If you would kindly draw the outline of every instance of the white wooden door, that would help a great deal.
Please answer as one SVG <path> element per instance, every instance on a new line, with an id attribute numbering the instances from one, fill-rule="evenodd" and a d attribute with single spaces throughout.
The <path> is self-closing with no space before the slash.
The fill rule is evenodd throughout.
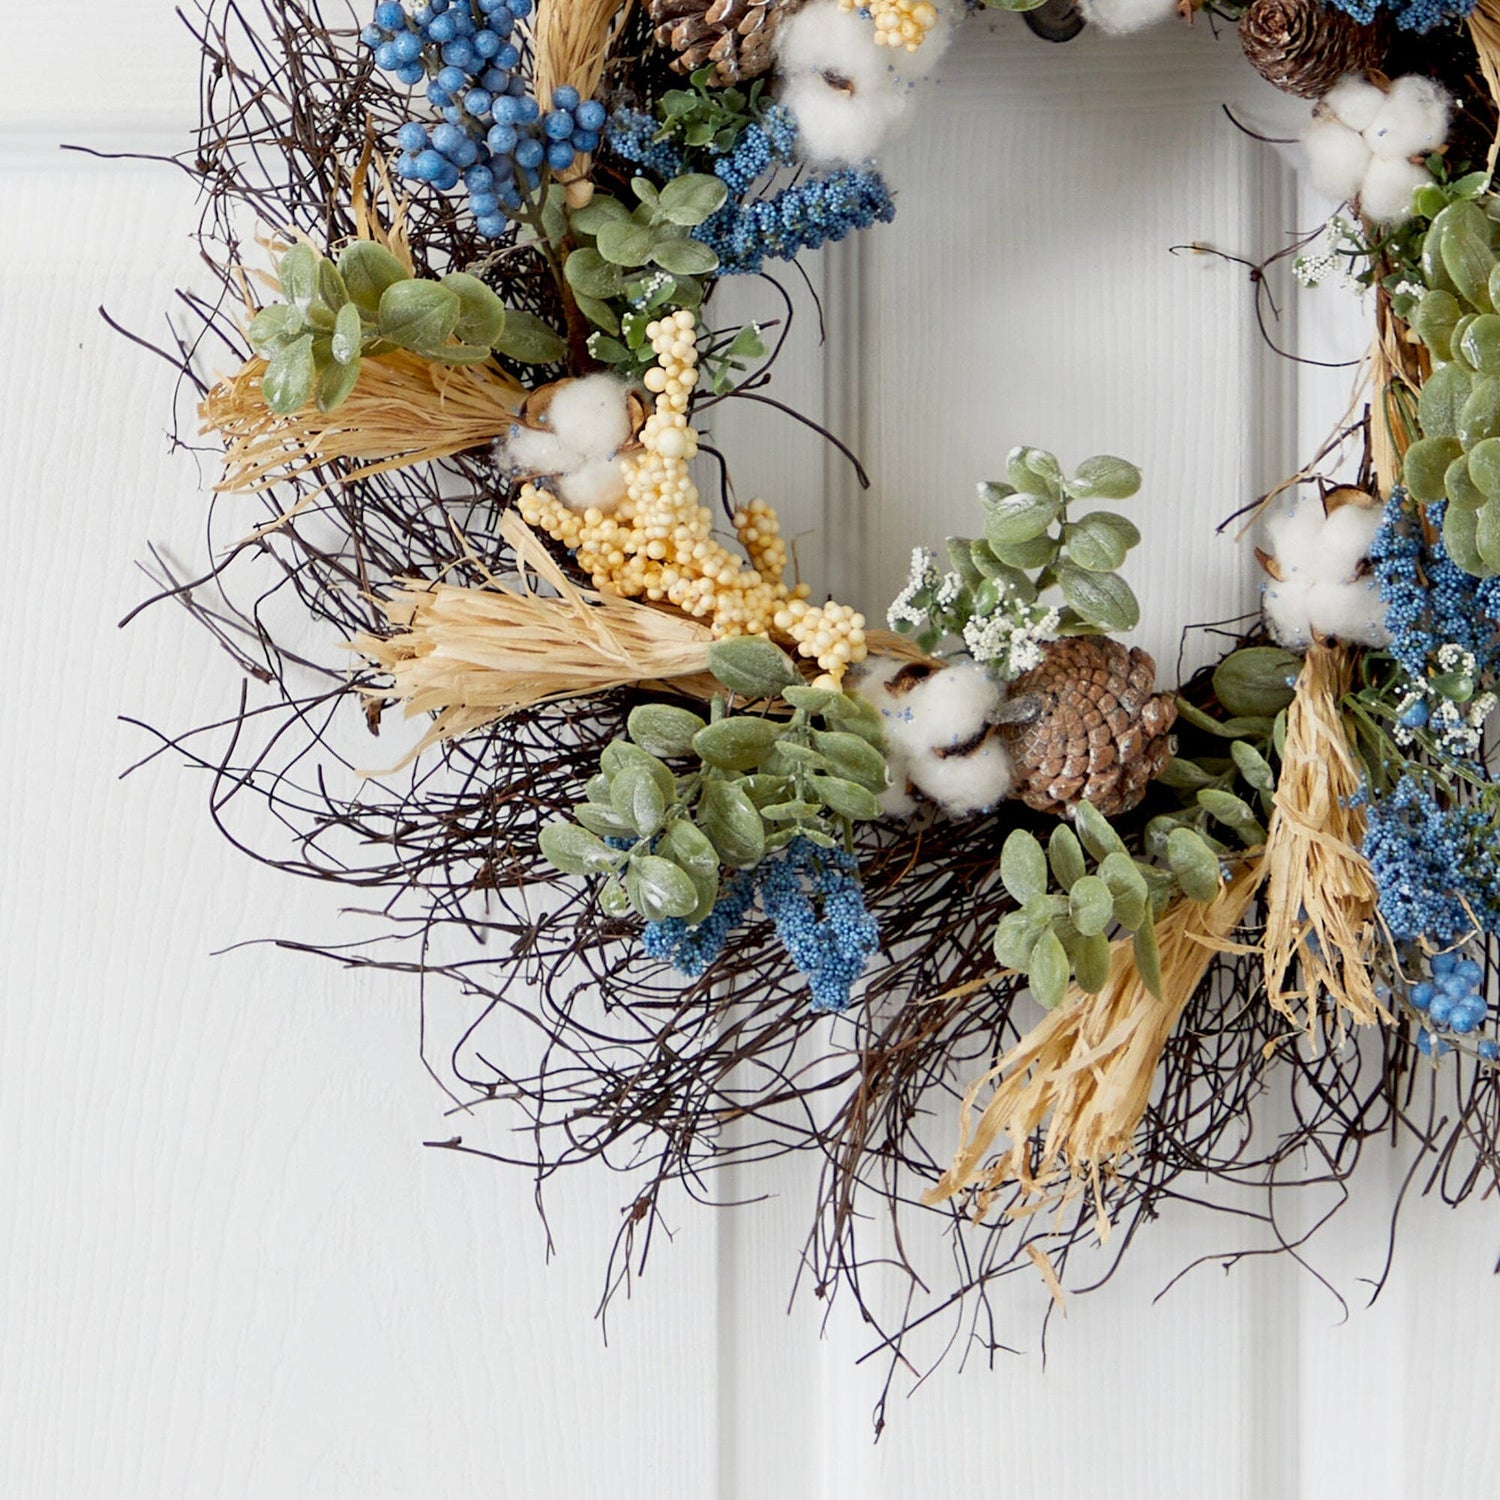
<path id="1" fill-rule="evenodd" d="M 233 674 L 203 635 L 163 608 L 120 634 L 113 623 L 146 589 L 131 563 L 152 540 L 192 563 L 212 459 L 165 451 L 170 373 L 107 331 L 96 306 L 151 337 L 192 263 L 193 184 L 159 166 L 58 153 L 61 138 L 111 151 L 176 151 L 193 123 L 196 65 L 189 40 L 165 4 L 64 0 L 13 18 L 0 93 L 0 326 L 6 335 L 0 455 L 11 569 L 1 608 L 9 668 L 0 732 L 9 784 L 0 880 L 0 1495 L 11 1497 L 649 1497 L 653 1500 L 933 1500 L 954 1495 L 1206 1500 L 1479 1499 L 1498 1493 L 1489 1433 L 1500 1312 L 1493 1207 L 1409 1204 L 1384 1293 L 1366 1310 L 1405 1157 L 1371 1149 L 1348 1206 L 1304 1253 L 1351 1309 L 1288 1257 L 1202 1267 L 1154 1300 L 1188 1262 L 1241 1244 L 1232 1224 L 1204 1210 L 1176 1209 L 1140 1238 L 1111 1286 L 1072 1302 L 1039 1355 L 1041 1287 L 1011 1284 L 1004 1332 L 1020 1355 L 944 1366 L 906 1400 L 901 1381 L 878 1446 L 868 1423 L 880 1379 L 857 1321 L 804 1295 L 787 1311 L 812 1188 L 805 1163 L 729 1185 L 763 1201 L 719 1213 L 671 1204 L 674 1233 L 604 1329 L 591 1318 L 621 1190 L 586 1173 L 550 1195 L 551 1261 L 527 1182 L 421 1145 L 452 1133 L 445 1098 L 420 1068 L 410 986 L 250 943 L 270 935 L 327 939 L 343 921 L 332 898 L 262 871 L 220 843 L 203 814 L 207 788 L 168 757 L 122 783 L 116 775 L 151 744 L 116 715 L 185 725 L 232 707 Z M 1170 676 L 1180 624 L 1235 614 L 1253 600 L 1245 553 L 1212 527 L 1308 455 L 1343 408 L 1348 379 L 1278 362 L 1258 340 L 1243 270 L 1168 247 L 1198 240 L 1256 259 L 1324 212 L 1299 190 L 1286 158 L 1233 128 L 1221 101 L 1283 135 L 1288 114 L 1208 26 L 1049 48 L 1001 15 L 970 22 L 922 119 L 887 158 L 900 216 L 815 266 L 829 333 L 821 353 L 809 307 L 776 391 L 849 437 L 874 478 L 866 495 L 818 440 L 738 410 L 717 422 L 742 493 L 764 492 L 791 518 L 804 575 L 877 609 L 899 582 L 910 546 L 974 524 L 973 481 L 998 473 L 1010 443 L 1123 453 L 1144 466 L 1141 636 Z M 1332 290 L 1295 300 L 1282 284 L 1281 342 L 1327 358 L 1358 351 L 1361 314 Z"/>

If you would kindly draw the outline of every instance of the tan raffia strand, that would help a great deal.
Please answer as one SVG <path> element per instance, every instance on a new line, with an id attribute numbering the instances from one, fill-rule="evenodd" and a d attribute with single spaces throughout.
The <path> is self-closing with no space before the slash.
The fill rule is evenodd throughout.
<path id="1" fill-rule="evenodd" d="M 1418 392 L 1431 367 L 1425 349 L 1391 311 L 1389 295 L 1383 288 L 1377 292 L 1376 331 L 1369 359 L 1370 387 L 1376 395 L 1370 422 L 1370 455 L 1381 500 L 1388 500 L 1394 486 L 1400 482 L 1405 453 L 1417 436 L 1413 420 Z"/>
<path id="2" fill-rule="evenodd" d="M 1377 884 L 1361 849 L 1365 825 L 1363 808 L 1353 804 L 1362 782 L 1341 713 L 1341 699 L 1352 683 L 1353 657 L 1349 649 L 1315 643 L 1308 651 L 1287 716 L 1286 737 L 1266 847 L 1267 887 L 1264 951 L 1269 1004 L 1312 1032 L 1324 997 L 1336 1007 L 1339 1019 L 1365 1024 L 1392 1019 L 1375 994 L 1367 960 L 1376 939 Z"/>
<path id="3" fill-rule="evenodd" d="M 556 86 L 572 85 L 583 99 L 591 98 L 599 86 L 611 42 L 629 17 L 634 0 L 540 0 L 533 30 L 535 95 L 546 104 Z M 575 205 L 589 201 L 586 184 L 592 158 L 578 157 L 572 166 L 557 175 L 568 187 L 569 202 Z"/>
<path id="4" fill-rule="evenodd" d="M 1480 0 L 1468 19 L 1470 35 L 1475 47 L 1483 77 L 1496 104 L 1500 106 L 1500 0 Z M 1500 147 L 1500 134 L 1490 145 L 1487 161 L 1487 171 L 1494 172 Z"/>
<path id="5" fill-rule="evenodd" d="M 518 709 L 547 701 L 594 694 L 623 685 L 693 676 L 706 671 L 711 631 L 685 615 L 577 586 L 566 575 L 523 520 L 512 512 L 502 519 L 499 532 L 515 553 L 519 570 L 514 588 L 494 578 L 486 587 L 458 587 L 439 583 L 408 586 L 382 602 L 386 615 L 398 632 L 384 639 L 363 634 L 352 647 L 391 677 L 391 685 L 376 696 L 404 703 L 407 717 L 433 713 L 436 721 L 418 749 L 471 732 Z M 536 580 L 553 592 L 538 592 Z"/>
<path id="6" fill-rule="evenodd" d="M 1157 922 L 1163 998 L 1152 995 L 1140 975 L 1129 939 L 1114 942 L 1108 980 L 1097 996 L 1073 992 L 967 1091 L 959 1111 L 959 1142 L 954 1161 L 924 1201 L 938 1203 L 967 1188 L 977 1187 L 976 1218 L 987 1213 L 994 1191 L 1013 1181 L 1029 1193 L 1043 1194 L 1063 1181 L 1071 1191 L 1087 1180 L 1100 1199 L 1099 1174 L 1129 1154 L 1149 1099 L 1161 1054 L 1170 1035 L 1217 953 L 1234 949 L 1229 937 L 1241 922 L 1265 873 L 1262 859 L 1253 853 L 1207 905 L 1179 899 Z M 972 1119 L 978 1098 L 992 1083 L 995 1089 L 976 1122 Z M 1101 1206 L 1098 1219 L 1101 1235 L 1109 1229 Z M 994 1158 L 1000 1136 L 1007 1138 Z"/>
<path id="7" fill-rule="evenodd" d="M 355 391 L 334 412 L 324 413 L 311 404 L 288 416 L 277 416 L 267 409 L 260 388 L 266 362 L 255 357 L 236 374 L 215 384 L 199 408 L 203 431 L 219 433 L 226 446 L 225 472 L 219 490 L 260 491 L 333 460 L 352 460 L 357 465 L 342 477 L 352 479 L 447 456 L 490 442 L 504 431 L 526 392 L 514 379 L 491 365 L 449 367 L 401 350 L 364 359 Z"/>

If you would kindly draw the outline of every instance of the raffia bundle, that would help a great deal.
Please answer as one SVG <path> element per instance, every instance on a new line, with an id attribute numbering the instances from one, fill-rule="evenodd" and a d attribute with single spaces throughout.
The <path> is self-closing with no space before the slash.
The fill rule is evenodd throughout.
<path id="1" fill-rule="evenodd" d="M 1363 1025 L 1392 1019 L 1375 994 L 1367 960 L 1376 936 L 1375 917 L 1378 893 L 1373 874 L 1361 851 L 1366 822 L 1362 808 L 1352 804 L 1363 783 L 1341 714 L 1341 700 L 1352 682 L 1353 656 L 1349 649 L 1315 643 L 1308 651 L 1287 716 L 1287 730 L 1266 848 L 1267 906 L 1264 948 L 1268 1000 L 1273 1007 L 1313 1031 L 1322 996 L 1332 1002 L 1341 1017 Z M 1294 961 L 1300 967 L 1301 989 L 1287 988 Z M 1301 1000 L 1304 1014 L 1298 1019 L 1294 1002 Z"/>
<path id="2" fill-rule="evenodd" d="M 1076 992 L 1049 1014 L 967 1091 L 959 1112 L 959 1142 L 952 1165 L 924 1200 L 935 1204 L 965 1189 L 977 1186 L 976 1217 L 984 1217 L 994 1191 L 1013 1180 L 1030 1193 L 1044 1193 L 1066 1175 L 1070 1192 L 1088 1180 L 1100 1200 L 1100 1173 L 1131 1151 L 1165 1044 L 1217 953 L 1234 950 L 1230 937 L 1242 920 L 1265 873 L 1261 858 L 1253 855 L 1207 905 L 1181 900 L 1169 908 L 1157 924 L 1162 994 L 1160 1000 L 1147 989 L 1128 940 L 1114 942 L 1108 980 L 1097 996 Z M 980 1094 L 993 1083 L 994 1091 L 976 1122 L 972 1118 Z M 990 1159 L 1002 1134 L 1008 1139 L 999 1156 Z M 1108 1232 L 1101 1203 L 1100 1230 Z"/>
<path id="3" fill-rule="evenodd" d="M 1493 99 L 1500 106 L 1500 0 L 1480 0 L 1468 17 L 1468 28 L 1475 47 L 1482 74 Z M 1500 134 L 1490 144 L 1486 166 L 1488 171 L 1494 172 L 1500 150 Z"/>
<path id="4" fill-rule="evenodd" d="M 266 362 L 256 357 L 213 387 L 199 409 L 204 431 L 217 431 L 226 445 L 225 473 L 218 490 L 260 491 L 335 459 L 355 460 L 358 465 L 343 477 L 353 479 L 449 455 L 493 441 L 507 428 L 526 391 L 496 366 L 443 366 L 402 350 L 365 359 L 355 391 L 332 413 L 323 413 L 311 404 L 283 418 L 268 411 L 260 389 Z"/>
<path id="5" fill-rule="evenodd" d="M 515 552 L 519 572 L 515 588 L 493 579 L 483 588 L 413 583 L 382 602 L 396 633 L 386 638 L 361 634 L 351 646 L 393 679 L 376 697 L 404 703 L 406 715 L 434 714 L 434 726 L 413 753 L 481 727 L 517 709 L 545 701 L 582 696 L 629 684 L 705 674 L 712 632 L 688 616 L 580 587 L 571 581 L 524 522 L 512 512 L 501 521 L 500 534 Z M 539 593 L 533 579 L 553 592 Z"/>

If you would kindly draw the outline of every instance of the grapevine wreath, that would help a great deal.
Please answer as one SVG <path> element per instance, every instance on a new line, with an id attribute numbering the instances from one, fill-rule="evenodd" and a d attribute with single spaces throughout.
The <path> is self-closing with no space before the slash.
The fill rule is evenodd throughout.
<path id="1" fill-rule="evenodd" d="M 876 163 L 969 16 L 951 0 L 381 0 L 362 30 L 328 22 L 308 0 L 204 12 L 203 126 L 185 167 L 201 179 L 214 295 L 185 291 L 180 362 L 225 453 L 206 577 L 161 580 L 237 663 L 238 711 L 161 742 L 212 772 L 213 816 L 263 861 L 362 892 L 381 930 L 329 955 L 457 986 L 474 1014 L 450 1061 L 462 1105 L 507 1113 L 506 1146 L 441 1143 L 528 1166 L 541 1185 L 569 1165 L 600 1160 L 628 1171 L 610 1288 L 638 1269 L 672 1183 L 712 1200 L 714 1169 L 810 1150 L 822 1166 L 803 1267 L 819 1295 L 856 1298 L 894 1372 L 910 1333 L 939 1315 L 986 1349 L 1001 1347 L 988 1297 L 1010 1271 L 1038 1272 L 1059 1299 L 1077 1247 L 1103 1238 L 1117 1255 L 1143 1221 L 1212 1178 L 1257 1188 L 1344 1183 L 1368 1137 L 1405 1134 L 1417 1145 L 1413 1182 L 1455 1202 L 1496 1185 L 1500 1046 L 1487 998 L 1500 926 L 1500 803 L 1484 757 L 1500 659 L 1500 197 L 1493 196 L 1500 15 L 1492 0 L 1256 0 L 1246 9 L 1176 0 L 1047 0 L 1014 23 L 1016 47 L 1176 20 L 1230 29 L 1268 83 L 1311 101 L 1303 145 L 1313 181 L 1346 208 L 1285 250 L 1301 278 L 1366 289 L 1376 333 L 1353 419 L 1303 471 L 1257 504 L 1264 609 L 1215 665 L 1172 689 L 1126 635 L 1140 612 L 1119 568 L 1140 534 L 1127 512 L 1142 477 L 1128 461 L 1015 448 L 974 502 L 972 537 L 916 538 L 910 578 L 879 626 L 793 577 L 774 508 L 733 495 L 733 457 L 708 446 L 714 406 L 762 390 L 787 324 L 720 326 L 711 293 L 722 277 L 775 276 L 809 250 L 891 218 L 897 205 Z M 894 1314 L 864 1292 L 874 1262 L 910 1277 Z M 375 737 L 405 715 L 426 731 L 400 765 Z M 1284 1099 L 1274 1133 L 1252 1128 L 1257 1096 Z M 917 1263 L 935 1242 L 948 1263 L 939 1276 Z"/>

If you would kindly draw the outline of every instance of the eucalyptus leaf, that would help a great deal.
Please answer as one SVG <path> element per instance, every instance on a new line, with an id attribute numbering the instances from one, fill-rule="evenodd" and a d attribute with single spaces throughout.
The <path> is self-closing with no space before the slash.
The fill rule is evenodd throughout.
<path id="1" fill-rule="evenodd" d="M 698 893 L 690 876 L 676 864 L 665 858 L 647 854 L 632 859 L 626 874 L 626 887 L 635 910 L 649 921 L 689 917 L 698 905 Z"/>
<path id="2" fill-rule="evenodd" d="M 683 236 L 669 236 L 656 239 L 651 249 L 650 258 L 665 270 L 679 277 L 703 276 L 717 270 L 720 258 L 712 248 L 695 239 Z"/>
<path id="3" fill-rule="evenodd" d="M 1023 912 L 1010 912 L 1000 919 L 993 938 L 993 949 L 997 962 L 1007 968 L 1025 972 L 1035 946 L 1045 928 L 1037 927 Z"/>
<path id="4" fill-rule="evenodd" d="M 1446 468 L 1463 453 L 1463 446 L 1456 437 L 1424 437 L 1411 444 L 1404 461 L 1403 476 L 1406 487 L 1413 498 L 1425 502 L 1442 499 L 1445 495 L 1444 481 Z"/>
<path id="5" fill-rule="evenodd" d="M 1061 940 L 1054 931 L 1049 930 L 1042 933 L 1032 950 L 1027 968 L 1028 982 L 1033 998 L 1046 1009 L 1054 1009 L 1065 998 L 1071 967 Z"/>
<path id="6" fill-rule="evenodd" d="M 770 720 L 748 716 L 733 716 L 711 723 L 693 736 L 693 749 L 705 762 L 725 770 L 744 771 L 752 769 L 764 759 L 779 737 L 783 727 Z"/>
<path id="7" fill-rule="evenodd" d="M 840 817 L 862 821 L 872 820 L 879 817 L 881 810 L 879 802 L 868 788 L 855 781 L 838 776 L 814 775 L 807 780 L 809 788 L 819 801 Z"/>
<path id="8" fill-rule="evenodd" d="M 1231 653 L 1215 668 L 1212 679 L 1215 696 L 1232 716 L 1272 717 L 1293 701 L 1296 680 L 1302 669 L 1302 659 L 1284 648 L 1273 646 L 1246 647 Z"/>
<path id="9" fill-rule="evenodd" d="M 337 315 L 331 341 L 332 358 L 342 365 L 350 365 L 358 360 L 363 344 L 364 326 L 358 305 L 351 301 L 341 307 Z"/>
<path id="10" fill-rule="evenodd" d="M 593 833 L 565 820 L 557 820 L 549 823 L 541 830 L 538 841 L 542 854 L 555 866 L 566 873 L 576 875 L 590 875 L 614 870 L 620 862 L 620 856 Z"/>
<path id="11" fill-rule="evenodd" d="M 986 502 L 985 537 L 998 556 L 1005 557 L 1001 549 L 1007 546 L 1031 541 L 1045 533 L 1060 513 L 1061 501 L 1049 496 L 1018 492 Z"/>
<path id="12" fill-rule="evenodd" d="M 621 817 L 627 819 L 641 838 L 649 838 L 658 832 L 665 818 L 666 800 L 656 780 L 643 765 L 631 765 L 626 767 L 612 779 L 611 802 L 614 809 Z"/>
<path id="13" fill-rule="evenodd" d="M 1219 890 L 1221 874 L 1218 859 L 1199 835 L 1191 829 L 1179 827 L 1168 836 L 1166 847 L 1167 862 L 1189 900 L 1201 902 L 1212 900 Z"/>
<path id="14" fill-rule="evenodd" d="M 299 241 L 287 250 L 280 258 L 277 269 L 280 288 L 287 301 L 306 309 L 317 295 L 317 272 L 319 257 L 309 244 Z"/>
<path id="15" fill-rule="evenodd" d="M 720 177 L 704 174 L 690 173 L 676 176 L 661 189 L 658 202 L 661 214 L 672 223 L 686 227 L 692 227 L 702 223 L 721 207 L 727 198 L 727 185 Z"/>
<path id="16" fill-rule="evenodd" d="M 1008 836 L 1002 848 L 1000 864 L 1001 879 L 1012 898 L 1021 904 L 1046 893 L 1048 885 L 1048 862 L 1041 845 L 1035 837 L 1026 830 L 1015 829 Z"/>
<path id="17" fill-rule="evenodd" d="M 1070 891 L 1076 882 L 1085 876 L 1086 866 L 1081 845 L 1074 831 L 1064 823 L 1059 823 L 1052 831 L 1047 845 L 1048 858 L 1053 877 L 1064 890 Z"/>
<path id="18" fill-rule="evenodd" d="M 1085 622 L 1107 631 L 1129 631 L 1138 624 L 1140 616 L 1139 604 L 1133 592 L 1123 578 L 1114 573 L 1093 573 L 1065 562 L 1058 567 L 1058 580 L 1067 602 Z"/>
<path id="19" fill-rule="evenodd" d="M 1134 932 L 1133 945 L 1137 970 L 1148 991 L 1159 1000 L 1163 999 L 1162 978 L 1159 947 L 1154 924 L 1148 920 Z"/>
<path id="20" fill-rule="evenodd" d="M 634 268 L 644 265 L 650 257 L 653 246 L 653 235 L 649 229 L 628 219 L 612 219 L 600 227 L 596 239 L 597 252 L 604 260 L 619 267 Z"/>
<path id="21" fill-rule="evenodd" d="M 409 279 L 411 274 L 388 249 L 369 240 L 353 240 L 345 247 L 338 257 L 337 265 L 350 297 L 363 313 L 373 318 L 376 314 L 386 288 L 398 282 Z"/>
<path id="22" fill-rule="evenodd" d="M 589 235 L 596 235 L 607 223 L 630 219 L 630 210 L 619 200 L 609 195 L 596 192 L 588 204 L 569 211 L 569 221 L 576 231 Z"/>
<path id="23" fill-rule="evenodd" d="M 587 829 L 603 838 L 635 838 L 634 824 L 609 807 L 594 803 L 586 803 L 574 809 L 574 818 Z"/>
<path id="24" fill-rule="evenodd" d="M 860 736 L 844 731 L 829 731 L 813 730 L 810 736 L 812 747 L 824 757 L 829 767 L 836 775 L 856 782 L 871 792 L 883 791 L 889 781 L 889 774 L 884 756 Z"/>
<path id="25" fill-rule="evenodd" d="M 1081 934 L 1072 947 L 1071 955 L 1073 963 L 1075 980 L 1081 990 L 1091 994 L 1098 994 L 1108 981 L 1111 964 L 1111 950 L 1109 940 L 1101 934 Z"/>
<path id="26" fill-rule="evenodd" d="M 559 362 L 564 358 L 567 348 L 566 340 L 543 320 L 532 313 L 510 309 L 506 311 L 502 331 L 492 345 L 497 352 L 520 363 L 535 364 L 550 364 Z"/>
<path id="27" fill-rule="evenodd" d="M 715 678 L 736 694 L 751 700 L 773 697 L 783 688 L 802 681 L 790 657 L 764 636 L 747 635 L 716 641 L 708 650 L 708 666 Z"/>
<path id="28" fill-rule="evenodd" d="M 1074 827 L 1085 848 L 1097 860 L 1102 860 L 1112 853 L 1126 853 L 1126 846 L 1107 819 L 1091 802 L 1084 800 L 1078 803 L 1073 814 Z"/>
<path id="29" fill-rule="evenodd" d="M 311 333 L 306 333 L 276 349 L 269 358 L 261 383 L 263 397 L 269 410 L 278 415 L 287 415 L 306 405 L 313 395 L 316 369 L 313 353 L 313 339 Z"/>
<path id="30" fill-rule="evenodd" d="M 1114 898 L 1107 883 L 1098 875 L 1083 875 L 1076 880 L 1069 890 L 1069 917 L 1080 934 L 1085 937 L 1101 934 L 1107 929 L 1113 917 Z"/>
<path id="31" fill-rule="evenodd" d="M 1098 866 L 1098 875 L 1112 895 L 1114 917 L 1128 930 L 1136 931 L 1149 917 L 1149 890 L 1145 879 L 1135 862 L 1123 849 L 1107 853 Z"/>
<path id="32" fill-rule="evenodd" d="M 247 326 L 246 337 L 254 351 L 265 355 L 290 338 L 302 333 L 304 321 L 300 313 L 288 303 L 275 303 L 259 311 Z"/>
<path id="33" fill-rule="evenodd" d="M 319 372 L 316 388 L 316 403 L 320 411 L 327 413 L 337 409 L 348 397 L 356 386 L 361 369 L 361 360 L 357 357 L 349 363 L 330 362 Z"/>
<path id="34" fill-rule="evenodd" d="M 670 769 L 656 756 L 625 739 L 615 739 L 607 746 L 601 756 L 601 770 L 612 779 L 629 766 L 642 767 L 650 773 L 660 789 L 665 802 L 671 802 L 675 795 L 675 780 Z"/>
<path id="35" fill-rule="evenodd" d="M 463 343 L 488 349 L 494 346 L 501 335 L 506 321 L 506 312 L 498 296 L 490 287 L 477 277 L 465 272 L 450 272 L 443 277 L 440 284 L 455 293 L 459 302 L 459 314 L 453 333 Z"/>
<path id="36" fill-rule="evenodd" d="M 1457 364 L 1448 364 L 1434 371 L 1421 388 L 1418 399 L 1418 417 L 1423 435 L 1427 437 L 1457 437 L 1465 403 L 1473 392 L 1474 377 Z"/>
<path id="37" fill-rule="evenodd" d="M 584 246 L 570 252 L 564 266 L 566 279 L 575 292 L 597 300 L 606 300 L 620 294 L 623 289 L 623 278 L 619 266 L 606 260 L 596 248 Z"/>
<path id="38" fill-rule="evenodd" d="M 1078 468 L 1068 486 L 1072 494 L 1081 499 L 1099 498 L 1122 501 L 1133 496 L 1140 490 L 1141 474 L 1138 468 L 1125 460 L 1107 455 L 1099 455 L 1085 460 Z"/>
<path id="39" fill-rule="evenodd" d="M 643 704 L 632 710 L 627 721 L 627 728 L 633 742 L 656 757 L 675 757 L 691 754 L 693 736 L 707 724 L 701 716 L 677 706 L 657 704 Z"/>
<path id="40" fill-rule="evenodd" d="M 1445 511 L 1442 529 L 1442 539 L 1448 554 L 1459 567 L 1476 576 L 1488 576 L 1492 570 L 1486 565 L 1478 545 L 1478 524 L 1479 508 L 1450 503 Z M 1486 501 L 1486 509 L 1493 507 L 1497 501 Z"/>
<path id="41" fill-rule="evenodd" d="M 460 306 L 458 297 L 451 289 L 432 281 L 411 279 L 388 286 L 380 299 L 377 322 L 380 336 L 401 347 L 413 350 L 432 350 L 444 344 L 453 332 L 459 316 Z"/>
<path id="42" fill-rule="evenodd" d="M 736 868 L 751 868 L 762 859 L 766 846 L 764 826 L 759 812 L 743 787 L 736 783 L 714 779 L 705 782 L 696 811 L 698 824 L 713 844 L 723 863 Z"/>
<path id="43" fill-rule="evenodd" d="M 1272 791 L 1275 785 L 1275 774 L 1269 762 L 1248 741 L 1238 740 L 1231 744 L 1231 755 L 1237 767 L 1247 783 L 1258 791 Z"/>
<path id="44" fill-rule="evenodd" d="M 1124 561 L 1131 543 L 1127 538 L 1128 534 L 1116 525 L 1125 519 L 1106 512 L 1094 512 L 1068 525 L 1062 554 L 1072 563 L 1090 572 L 1106 573 L 1115 571 Z M 1126 520 L 1124 524 L 1139 542 L 1139 532 Z"/>

